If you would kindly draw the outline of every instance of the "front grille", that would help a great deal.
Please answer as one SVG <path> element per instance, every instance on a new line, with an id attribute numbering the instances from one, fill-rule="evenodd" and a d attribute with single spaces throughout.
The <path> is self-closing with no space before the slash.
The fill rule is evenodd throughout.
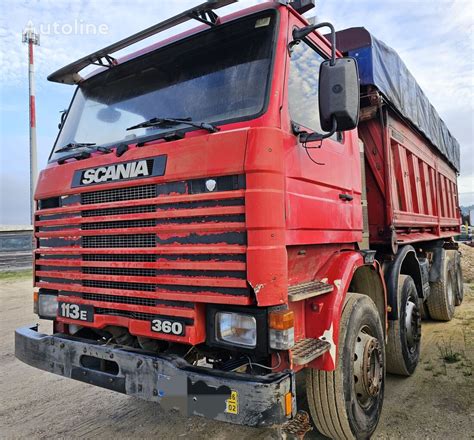
<path id="1" fill-rule="evenodd" d="M 89 236 L 82 237 L 82 247 L 87 248 L 131 248 L 156 247 L 156 234 L 147 234 L 133 235 L 129 235 L 111 235 Z"/>
<path id="2" fill-rule="evenodd" d="M 247 235 L 245 225 L 244 176 L 225 176 L 212 178 L 218 183 L 215 193 L 207 194 L 205 179 L 136 186 L 87 192 L 81 194 L 68 204 L 68 211 L 61 215 L 61 207 L 48 211 L 47 216 L 38 213 L 37 219 L 43 222 L 36 264 L 35 281 L 40 288 L 56 289 L 66 294 L 69 290 L 87 300 L 108 303 L 110 308 L 95 308 L 96 314 L 125 316 L 130 318 L 148 320 L 157 315 L 123 310 L 125 304 L 137 307 L 166 307 L 175 308 L 190 307 L 202 310 L 198 298 L 204 296 L 205 302 L 226 303 L 226 297 L 232 296 L 235 304 L 250 304 L 253 300 L 253 293 L 246 281 L 246 253 Z M 125 234 L 127 228 L 133 228 L 140 233 Z M 68 260 L 78 264 L 67 264 Z M 86 209 L 93 204 L 93 209 Z"/>
<path id="3" fill-rule="evenodd" d="M 85 205 L 112 202 L 152 198 L 156 197 L 157 193 L 156 189 L 156 185 L 143 185 L 141 186 L 130 187 L 117 189 L 96 191 L 81 194 L 81 203 Z"/>
<path id="4" fill-rule="evenodd" d="M 99 254 L 95 255 L 89 254 L 84 254 L 82 257 L 83 261 L 106 262 L 156 262 L 156 255 L 150 254 Z"/>

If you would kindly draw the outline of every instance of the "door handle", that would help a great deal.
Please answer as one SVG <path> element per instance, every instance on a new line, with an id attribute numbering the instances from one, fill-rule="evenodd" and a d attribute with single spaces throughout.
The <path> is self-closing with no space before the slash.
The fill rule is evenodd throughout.
<path id="1" fill-rule="evenodd" d="M 342 193 L 338 195 L 341 200 L 347 201 L 351 201 L 353 200 L 353 196 L 349 194 Z"/>

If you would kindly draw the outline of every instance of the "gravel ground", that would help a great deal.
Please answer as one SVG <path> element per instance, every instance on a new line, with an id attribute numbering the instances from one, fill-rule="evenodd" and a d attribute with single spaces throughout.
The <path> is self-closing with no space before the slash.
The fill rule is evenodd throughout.
<path id="1" fill-rule="evenodd" d="M 16 327 L 38 322 L 32 312 L 31 283 L 29 279 L 17 280 L 9 278 L 0 281 L 0 439 L 95 438 L 110 439 L 146 438 L 163 439 L 182 439 L 255 440 L 276 438 L 275 432 L 268 429 L 260 430 L 209 421 L 196 417 L 187 419 L 162 410 L 159 406 L 34 369 L 15 359 L 13 333 Z M 474 419 L 472 363 L 474 359 L 474 285 L 467 285 L 463 306 L 456 309 L 455 319 L 448 323 L 425 322 L 423 327 L 421 363 L 411 378 L 387 377 L 384 408 L 375 439 L 473 439 Z M 456 359 L 455 363 L 446 363 L 439 353 L 450 350 Z M 50 330 L 50 322 L 41 321 L 41 331 Z M 312 431 L 305 438 L 309 440 L 323 437 Z"/>

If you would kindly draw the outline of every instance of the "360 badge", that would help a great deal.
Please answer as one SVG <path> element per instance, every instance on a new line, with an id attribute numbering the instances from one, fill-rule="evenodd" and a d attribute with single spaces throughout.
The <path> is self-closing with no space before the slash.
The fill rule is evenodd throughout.
<path id="1" fill-rule="evenodd" d="M 159 333 L 169 334 L 177 336 L 181 336 L 185 334 L 185 324 L 181 321 L 172 320 L 159 318 L 151 319 L 151 331 Z"/>

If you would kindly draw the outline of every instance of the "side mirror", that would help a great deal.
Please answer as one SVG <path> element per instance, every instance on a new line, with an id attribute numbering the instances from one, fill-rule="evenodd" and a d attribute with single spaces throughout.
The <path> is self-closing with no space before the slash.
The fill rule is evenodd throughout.
<path id="1" fill-rule="evenodd" d="M 359 119 L 360 96 L 358 67 L 355 59 L 351 57 L 337 58 L 333 63 L 329 60 L 325 61 L 320 65 L 319 82 L 319 108 L 321 128 L 327 132 L 334 131 L 334 127 L 339 131 L 346 131 L 357 127 Z"/>

